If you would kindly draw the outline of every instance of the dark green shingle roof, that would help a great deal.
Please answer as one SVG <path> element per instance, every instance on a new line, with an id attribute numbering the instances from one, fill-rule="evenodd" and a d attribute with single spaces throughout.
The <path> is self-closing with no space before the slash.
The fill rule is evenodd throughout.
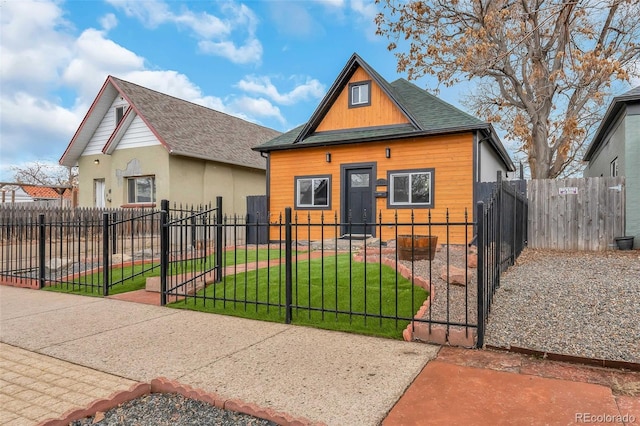
<path id="1" fill-rule="evenodd" d="M 404 79 L 399 79 L 390 84 L 355 53 L 350 59 L 308 122 L 289 131 L 254 148 L 254 150 L 266 152 L 284 149 L 301 148 L 310 146 L 339 144 L 394 139 L 430 135 L 483 130 L 509 169 L 514 168 L 513 164 L 490 124 L 479 119 L 443 101 Z M 407 118 L 409 124 L 363 128 L 354 128 L 336 131 L 314 132 L 316 128 L 324 117 L 348 82 L 357 67 L 362 67 L 382 89 Z"/>

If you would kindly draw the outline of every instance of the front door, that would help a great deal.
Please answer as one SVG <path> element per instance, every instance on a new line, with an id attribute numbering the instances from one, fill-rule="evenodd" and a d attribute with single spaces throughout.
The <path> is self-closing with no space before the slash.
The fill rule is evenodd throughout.
<path id="1" fill-rule="evenodd" d="M 94 179 L 94 206 L 98 208 L 105 208 L 105 183 L 104 179 Z"/>
<path id="2" fill-rule="evenodd" d="M 373 235 L 374 227 L 370 225 L 364 225 L 375 223 L 375 213 L 373 205 L 373 190 L 374 180 L 372 167 L 355 167 L 351 168 L 345 168 L 344 179 L 344 185 L 343 222 L 347 223 L 351 222 L 351 226 L 345 226 L 344 234 L 350 233 L 353 235 Z"/>

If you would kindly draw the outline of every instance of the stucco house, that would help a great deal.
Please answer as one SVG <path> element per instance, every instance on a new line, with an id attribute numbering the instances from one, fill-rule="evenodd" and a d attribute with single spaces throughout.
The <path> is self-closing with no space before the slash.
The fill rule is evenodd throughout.
<path id="1" fill-rule="evenodd" d="M 224 213 L 243 213 L 246 209 L 246 196 L 264 194 L 266 161 L 259 153 L 252 151 L 251 147 L 276 137 L 280 132 L 113 77 L 109 75 L 59 161 L 62 166 L 79 166 L 79 207 L 155 207 L 163 199 L 185 204 L 214 204 L 216 196 L 222 196 Z"/>
<path id="2" fill-rule="evenodd" d="M 634 248 L 640 248 L 640 85 L 619 96 L 614 98 L 609 106 L 601 123 L 583 159 L 588 163 L 584 172 L 584 177 L 613 176 L 621 176 L 625 178 L 626 191 L 625 214 L 625 236 L 634 236 Z"/>
<path id="3" fill-rule="evenodd" d="M 383 213 L 383 221 L 391 221 L 397 212 L 399 222 L 409 222 L 412 211 L 424 222 L 430 209 L 434 220 L 444 221 L 447 208 L 457 220 L 462 220 L 466 209 L 472 221 L 479 182 L 495 181 L 497 171 L 514 172 L 515 167 L 491 125 L 456 108 L 403 79 L 387 82 L 357 54 L 353 54 L 307 123 L 257 146 L 255 150 L 268 154 L 267 183 L 268 209 L 273 218 L 289 206 L 318 224 L 321 213 L 332 222 L 335 214 L 340 222 L 362 222 L 366 214 L 366 223 L 376 223 L 379 214 Z M 351 228 L 351 234 L 375 235 L 380 232 L 374 225 L 365 229 Z M 392 230 L 385 227 L 379 237 L 384 240 L 392 238 Z M 464 242 L 463 232 L 451 235 L 451 242 Z M 317 227 L 310 229 L 311 238 L 319 238 L 321 230 Z M 327 228 L 323 237 L 328 238 L 331 230 Z M 338 232 L 347 232 L 343 226 Z"/>

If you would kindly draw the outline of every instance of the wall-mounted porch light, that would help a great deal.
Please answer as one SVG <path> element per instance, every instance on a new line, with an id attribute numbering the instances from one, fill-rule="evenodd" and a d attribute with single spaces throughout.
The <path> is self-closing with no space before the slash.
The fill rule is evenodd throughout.
<path id="1" fill-rule="evenodd" d="M 94 164 L 98 165 L 99 163 L 100 165 L 100 160 L 99 159 L 95 159 L 94 162 Z"/>
<path id="2" fill-rule="evenodd" d="M 386 147 L 385 150 L 385 156 L 386 158 L 390 158 L 391 156 L 391 151 L 390 147 Z"/>
<path id="3" fill-rule="evenodd" d="M 326 154 L 326 162 L 329 163 L 331 162 L 331 154 L 332 153 L 328 152 Z"/>

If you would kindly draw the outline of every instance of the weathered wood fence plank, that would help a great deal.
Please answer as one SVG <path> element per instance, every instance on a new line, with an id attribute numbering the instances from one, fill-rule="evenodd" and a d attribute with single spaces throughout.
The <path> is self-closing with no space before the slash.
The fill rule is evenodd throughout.
<path id="1" fill-rule="evenodd" d="M 625 217 L 625 184 L 624 177 L 596 177 L 592 178 L 575 178 L 560 180 L 530 180 L 527 185 L 527 193 L 529 201 L 529 224 L 528 246 L 534 248 L 573 250 L 607 250 L 615 247 L 615 238 L 624 235 Z"/>

